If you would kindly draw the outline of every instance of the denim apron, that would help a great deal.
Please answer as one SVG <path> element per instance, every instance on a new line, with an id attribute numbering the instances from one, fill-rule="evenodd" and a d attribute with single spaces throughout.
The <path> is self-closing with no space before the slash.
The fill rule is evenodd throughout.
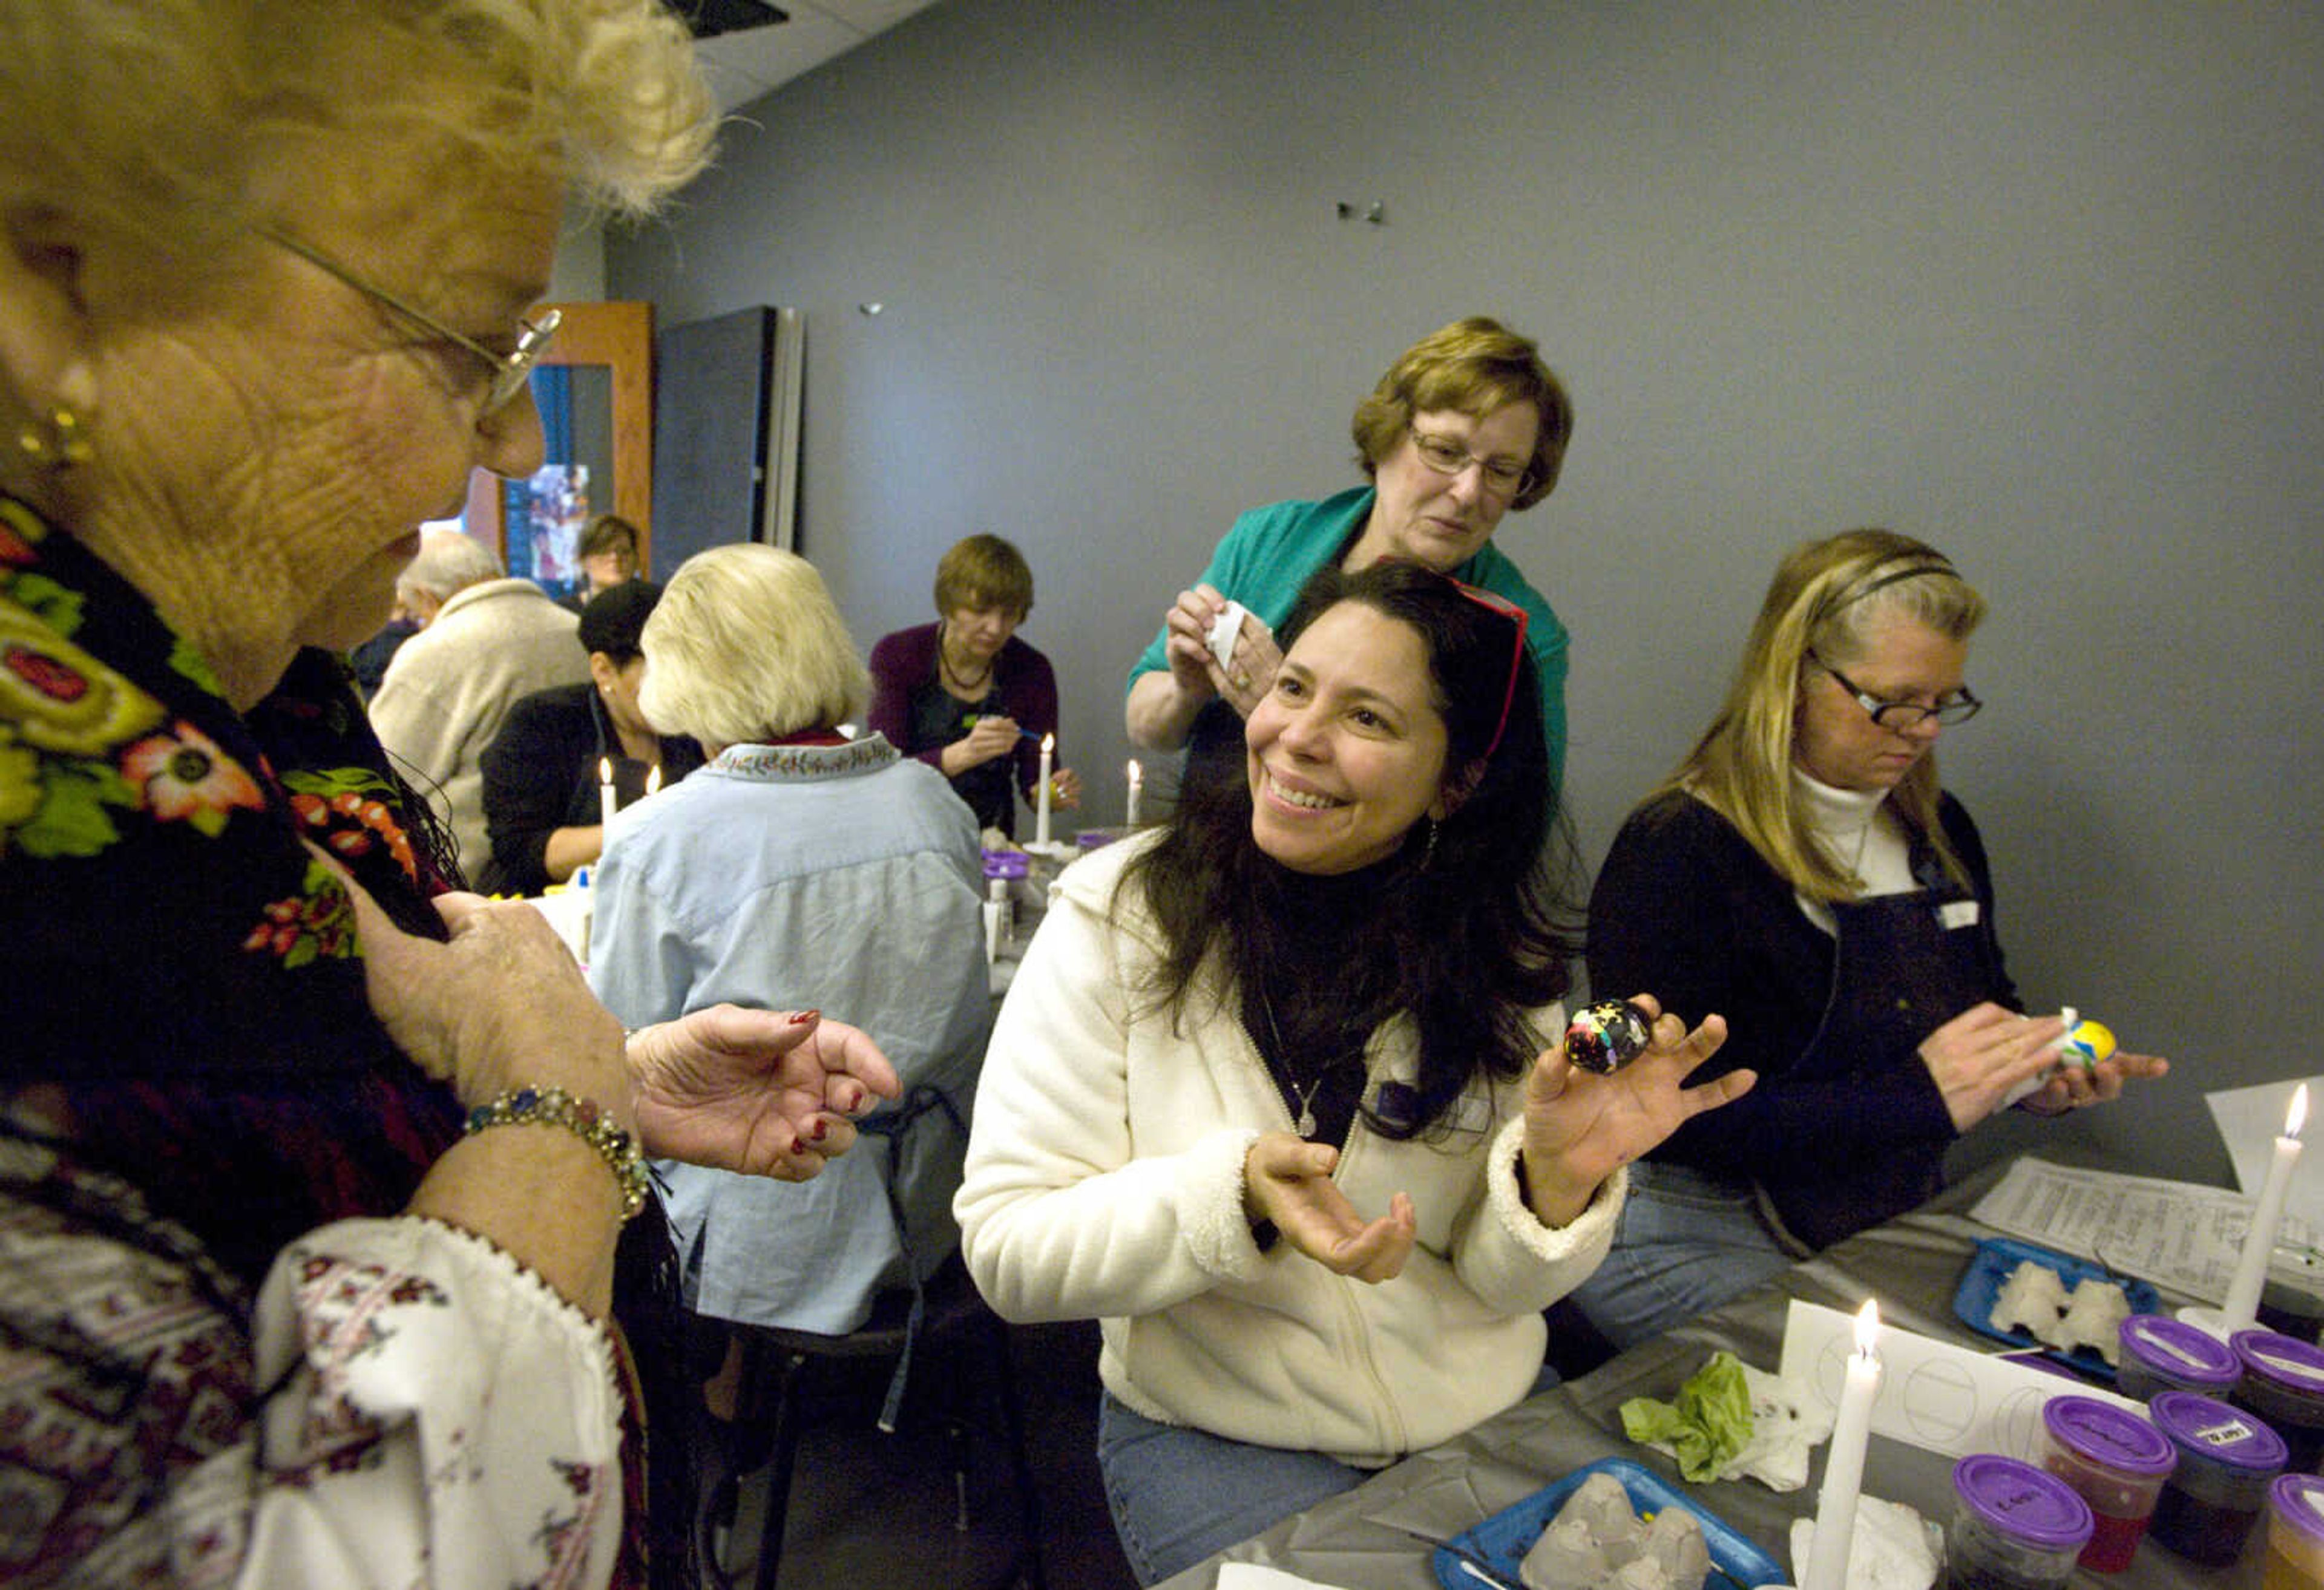
<path id="1" fill-rule="evenodd" d="M 1802 1053 L 1794 1076 L 1842 1076 L 1864 1059 L 1914 1050 L 1935 1028 L 2000 991 L 2004 983 L 1982 902 L 1946 880 L 1931 884 L 1924 862 L 1922 889 L 1833 905 L 1836 931 L 1831 987 L 1821 1023 Z M 1882 1151 L 1794 1181 L 1763 1172 L 1762 1187 L 1790 1232 L 1812 1248 L 1820 1248 L 1923 1202 L 1938 1190 L 1944 1143 Z"/>

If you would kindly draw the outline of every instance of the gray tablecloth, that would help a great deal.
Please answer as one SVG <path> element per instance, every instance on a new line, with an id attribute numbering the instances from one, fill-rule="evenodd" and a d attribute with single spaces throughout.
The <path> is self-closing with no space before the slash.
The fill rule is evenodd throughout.
<path id="1" fill-rule="evenodd" d="M 1748 1363 L 1771 1371 L 1779 1364 L 1785 1310 L 1792 1297 L 1849 1311 L 1877 1296 L 1883 1324 L 1983 1350 L 1995 1345 L 1961 1326 L 1950 1305 L 1976 1241 L 1995 1233 L 1962 1215 L 2004 1168 L 1997 1166 L 1950 1190 L 1924 1209 L 1859 1236 L 1790 1270 L 1775 1282 L 1617 1357 L 1588 1375 L 1535 1397 L 1457 1438 L 1393 1466 L 1351 1493 L 1288 1520 L 1164 1584 L 1167 1590 L 1206 1590 L 1225 1561 L 1261 1563 L 1345 1590 L 1434 1590 L 1430 1549 L 1400 1531 L 1404 1527 L 1448 1539 L 1596 1459 L 1619 1456 L 1648 1466 L 1675 1487 L 1684 1486 L 1670 1459 L 1627 1440 L 1617 1411 L 1632 1395 L 1669 1399 L 1715 1348 L 1729 1348 Z M 1812 1513 L 1823 1461 L 1820 1448 L 1807 1487 L 1781 1495 L 1751 1480 L 1687 1487 L 1689 1497 L 1787 1564 L 1790 1521 Z M 2227 1570 L 2200 1569 L 2152 1541 L 2143 1542 L 2129 1569 L 2115 1576 L 2077 1570 L 2072 1584 L 2093 1590 L 2255 1590 L 2260 1584 L 2260 1531 L 2240 1564 Z M 1865 1493 L 1909 1504 L 1941 1526 L 1951 1515 L 1950 1460 L 1876 1435 L 1867 1454 Z"/>

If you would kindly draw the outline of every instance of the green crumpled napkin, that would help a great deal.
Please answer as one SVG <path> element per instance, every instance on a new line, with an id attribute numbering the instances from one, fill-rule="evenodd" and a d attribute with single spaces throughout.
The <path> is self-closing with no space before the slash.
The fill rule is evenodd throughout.
<path id="1" fill-rule="evenodd" d="M 1665 1443 L 1675 1452 L 1683 1476 L 1692 1484 L 1713 1480 L 1750 1438 L 1754 1427 L 1751 1398 L 1741 1361 L 1731 1353 L 1716 1351 L 1702 1370 L 1683 1383 L 1674 1403 L 1639 1396 L 1622 1402 L 1619 1411 L 1627 1434 L 1633 1441 Z"/>

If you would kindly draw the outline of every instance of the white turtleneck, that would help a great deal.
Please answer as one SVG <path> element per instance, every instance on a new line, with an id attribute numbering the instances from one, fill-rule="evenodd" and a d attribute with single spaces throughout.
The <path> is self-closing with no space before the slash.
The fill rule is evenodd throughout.
<path id="1" fill-rule="evenodd" d="M 1861 897 L 1903 893 L 1917 887 L 1911 872 L 1908 846 L 1903 827 L 1886 805 L 1886 790 L 1855 791 L 1829 786 L 1795 767 L 1792 775 L 1814 832 L 1837 865 L 1855 874 L 1862 883 Z M 1836 932 L 1836 920 L 1829 906 L 1799 895 L 1798 900 L 1804 915 L 1827 934 Z"/>

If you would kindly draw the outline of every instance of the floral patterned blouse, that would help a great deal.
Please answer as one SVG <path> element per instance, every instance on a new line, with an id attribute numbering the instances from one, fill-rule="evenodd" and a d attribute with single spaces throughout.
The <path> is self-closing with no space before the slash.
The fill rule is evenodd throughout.
<path id="1" fill-rule="evenodd" d="M 121 577 L 17 502 L 0 497 L 0 954 L 9 961 L 0 1015 L 0 1582 L 30 1585 L 599 1586 L 641 1571 L 624 1535 L 624 1382 L 613 1337 L 484 1239 L 397 1211 L 459 1126 L 458 1104 L 396 1051 L 370 1013 L 346 890 L 300 841 L 334 852 L 409 929 L 432 932 L 433 875 L 336 658 L 305 653 L 276 695 L 244 718 L 223 699 L 205 661 Z"/>

